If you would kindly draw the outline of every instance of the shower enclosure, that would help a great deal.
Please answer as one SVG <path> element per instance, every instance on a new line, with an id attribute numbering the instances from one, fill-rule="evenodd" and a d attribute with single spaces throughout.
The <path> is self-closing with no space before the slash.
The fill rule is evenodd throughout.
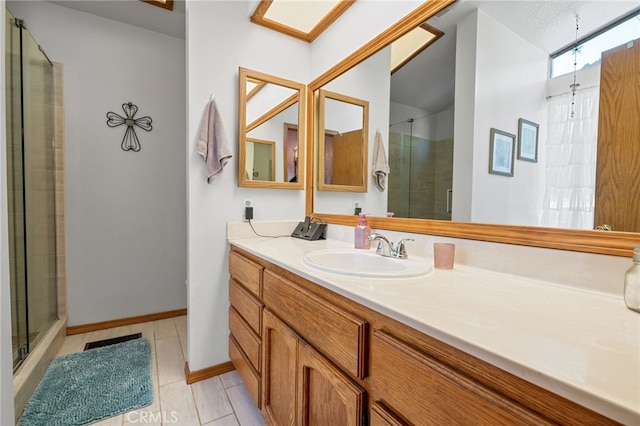
<path id="1" fill-rule="evenodd" d="M 8 10 L 6 16 L 6 59 L 7 167 L 9 234 L 13 363 L 15 370 L 39 342 L 53 322 L 57 319 L 56 222 L 54 159 L 54 100 L 53 65 L 20 20 L 14 18 Z"/>
<path id="2" fill-rule="evenodd" d="M 453 138 L 431 139 L 416 136 L 413 128 L 414 118 L 391 125 L 389 132 L 389 164 L 391 171 L 388 178 L 388 211 L 393 212 L 395 217 L 446 220 L 451 220 L 452 202 L 453 156 Z"/>

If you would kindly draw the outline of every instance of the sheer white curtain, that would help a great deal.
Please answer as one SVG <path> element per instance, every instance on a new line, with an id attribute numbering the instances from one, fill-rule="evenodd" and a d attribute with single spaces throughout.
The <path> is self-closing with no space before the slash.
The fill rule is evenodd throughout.
<path id="1" fill-rule="evenodd" d="M 549 111 L 547 149 L 547 157 L 545 191 L 542 208 L 542 226 L 578 229 L 593 229 L 594 221 L 595 181 L 598 116 L 599 86 L 578 91 L 575 97 L 574 117 L 571 117 L 572 94 L 558 96 L 549 100 Z"/>

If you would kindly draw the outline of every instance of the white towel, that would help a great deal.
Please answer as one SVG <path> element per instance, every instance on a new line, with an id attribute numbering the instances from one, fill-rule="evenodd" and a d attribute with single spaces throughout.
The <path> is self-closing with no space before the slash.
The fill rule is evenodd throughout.
<path id="1" fill-rule="evenodd" d="M 206 105 L 198 130 L 197 137 L 197 146 L 196 150 L 205 160 L 207 168 L 207 179 L 208 183 L 213 182 L 217 176 L 221 173 L 225 165 L 232 156 L 228 146 L 226 134 L 222 118 L 214 99 Z"/>
<path id="2" fill-rule="evenodd" d="M 381 191 L 385 189 L 386 181 L 386 177 L 390 171 L 380 131 L 376 131 L 374 141 L 373 156 L 372 173 L 375 178 L 374 182 Z"/>

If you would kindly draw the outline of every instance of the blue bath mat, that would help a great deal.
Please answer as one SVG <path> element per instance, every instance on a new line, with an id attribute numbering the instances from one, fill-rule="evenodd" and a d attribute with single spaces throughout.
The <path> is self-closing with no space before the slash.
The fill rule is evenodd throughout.
<path id="1" fill-rule="evenodd" d="M 153 400 L 153 391 L 151 373 L 151 352 L 149 339 L 142 338 L 121 343 L 58 357 L 51 362 L 42 380 L 27 405 L 21 419 L 21 426 L 84 425 L 151 404 Z"/>

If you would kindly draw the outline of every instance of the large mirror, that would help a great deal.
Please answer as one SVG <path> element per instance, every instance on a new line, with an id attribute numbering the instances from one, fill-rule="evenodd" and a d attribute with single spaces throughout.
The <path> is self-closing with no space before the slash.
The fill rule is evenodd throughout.
<path id="1" fill-rule="evenodd" d="M 590 2 L 536 2 L 467 2 L 456 3 L 449 11 L 429 19 L 434 13 L 426 8 L 424 15 L 414 14 L 396 25 L 309 85 L 310 90 L 318 90 L 371 68 L 374 61 L 389 66 L 389 41 L 426 21 L 445 35 L 390 77 L 389 69 L 376 71 L 376 79 L 384 72 L 388 82 L 371 84 L 371 114 L 386 108 L 387 115 L 371 123 L 371 127 L 385 127 L 390 169 L 388 187 L 384 197 L 370 188 L 359 201 L 363 208 L 374 215 L 372 227 L 382 228 L 628 256 L 634 243 L 640 241 L 639 228 L 605 233 L 591 230 L 596 224 L 592 207 L 590 220 L 577 211 L 569 221 L 557 208 L 566 187 L 573 184 L 562 180 L 573 173 L 572 180 L 594 185 L 586 176 L 578 177 L 568 168 L 558 173 L 553 167 L 558 157 L 553 156 L 559 149 L 565 157 L 571 154 L 545 142 L 563 127 L 551 114 L 554 102 L 562 100 L 564 111 L 574 103 L 581 115 L 594 105 L 593 96 L 584 105 L 579 103 L 599 86 L 598 66 L 579 73 L 581 88 L 574 97 L 570 89 L 574 73 L 549 80 L 549 53 L 575 41 L 575 13 L 585 13 L 584 34 L 604 26 L 637 7 L 637 2 L 599 2 L 600 6 L 588 9 Z M 539 124 L 538 162 L 515 159 L 515 177 L 498 176 L 488 173 L 491 127 L 516 135 L 513 149 L 518 150 L 518 124 L 520 119 Z M 353 224 L 354 196 L 328 200 L 323 192 L 314 192 L 307 205 L 316 218 L 334 223 Z M 533 14 L 542 18 L 536 22 L 542 32 L 538 37 L 545 43 L 524 39 L 518 27 L 530 27 L 528 17 Z M 637 189 L 630 204 L 637 214 L 640 203 Z M 554 34 L 562 35 L 566 41 L 551 45 Z M 589 124 L 589 132 L 597 134 L 597 118 Z M 549 22 L 564 23 L 562 27 L 542 27 Z M 553 188 L 547 188 L 550 177 L 555 179 Z M 390 214 L 408 219 L 385 219 Z M 421 86 L 428 87 L 427 95 L 422 94 Z M 560 12 L 568 15 L 563 19 L 557 19 Z M 425 195 L 433 198 L 425 203 Z M 417 175 L 426 172 L 431 176 Z"/>
<path id="2" fill-rule="evenodd" d="M 367 185 L 368 133 L 368 110 L 369 106 L 368 101 L 321 89 L 318 98 L 318 142 L 318 187 L 320 191 L 366 192 Z"/>
<path id="3" fill-rule="evenodd" d="M 252 187 L 290 189 L 304 189 L 305 164 L 303 160 L 305 151 L 305 88 L 303 84 L 244 68 L 239 68 L 239 166 L 238 187 Z"/>

